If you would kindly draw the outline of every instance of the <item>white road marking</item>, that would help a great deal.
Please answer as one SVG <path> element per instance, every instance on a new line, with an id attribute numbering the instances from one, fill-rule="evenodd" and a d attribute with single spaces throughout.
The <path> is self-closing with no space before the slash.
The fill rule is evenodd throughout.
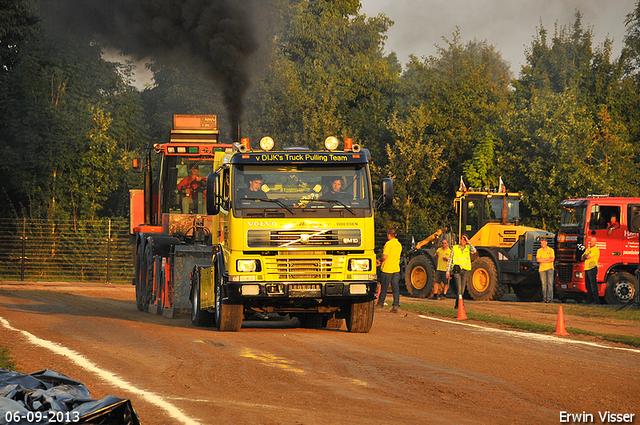
<path id="1" fill-rule="evenodd" d="M 168 413 L 172 417 L 181 423 L 187 425 L 200 425 L 198 422 L 190 418 L 183 413 L 176 407 L 155 393 L 138 388 L 109 371 L 102 369 L 84 357 L 79 353 L 71 349 L 65 347 L 57 343 L 42 339 L 35 336 L 27 331 L 15 328 L 5 319 L 0 316 L 0 322 L 7 329 L 20 333 L 31 343 L 68 358 L 73 362 L 85 369 L 96 374 L 106 381 L 122 389 L 136 394 L 141 396 L 149 402 L 157 406 Z"/>
<path id="2" fill-rule="evenodd" d="M 457 321 L 450 320 L 422 315 L 419 315 L 419 317 L 430 320 L 470 327 L 489 332 L 502 333 L 526 339 L 538 340 L 548 342 L 567 344 L 585 345 L 600 348 L 633 352 L 640 353 L 640 350 L 636 349 L 619 347 L 614 347 L 596 343 L 562 338 L 551 335 L 537 334 L 533 333 L 513 331 L 480 326 L 478 325 Z"/>

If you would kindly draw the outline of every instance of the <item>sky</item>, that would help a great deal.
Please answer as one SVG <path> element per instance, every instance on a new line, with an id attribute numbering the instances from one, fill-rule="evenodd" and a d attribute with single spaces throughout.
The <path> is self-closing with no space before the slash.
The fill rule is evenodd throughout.
<path id="1" fill-rule="evenodd" d="M 458 26 L 462 43 L 475 39 L 493 45 L 506 61 L 510 62 L 514 76 L 518 76 L 521 66 L 525 64 L 525 47 L 530 47 L 541 23 L 549 35 L 553 35 L 555 23 L 561 26 L 574 24 L 576 9 L 583 14 L 582 23 L 584 28 L 592 28 L 594 36 L 594 46 L 601 44 L 607 36 L 613 40 L 613 58 L 617 58 L 623 46 L 623 40 L 626 30 L 624 23 L 627 14 L 633 12 L 637 0 L 361 0 L 361 14 L 371 17 L 383 13 L 395 23 L 389 30 L 385 48 L 386 53 L 395 52 L 403 65 L 407 64 L 410 53 L 420 58 L 437 54 L 436 45 L 446 47 L 443 37 L 450 39 Z"/>

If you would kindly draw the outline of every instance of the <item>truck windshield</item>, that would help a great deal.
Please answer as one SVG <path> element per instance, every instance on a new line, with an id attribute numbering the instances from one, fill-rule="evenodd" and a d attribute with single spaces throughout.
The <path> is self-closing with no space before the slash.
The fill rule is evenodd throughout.
<path id="1" fill-rule="evenodd" d="M 563 206 L 562 211 L 560 227 L 566 229 L 579 230 L 583 228 L 585 220 L 586 206 L 571 207 L 569 206 Z"/>
<path id="2" fill-rule="evenodd" d="M 366 164 L 337 167 L 324 167 L 299 165 L 273 166 L 246 166 L 237 168 L 234 177 L 235 208 L 282 208 L 291 210 L 295 208 L 314 209 L 327 209 L 342 208 L 348 210 L 367 208 L 371 208 L 370 184 Z"/>

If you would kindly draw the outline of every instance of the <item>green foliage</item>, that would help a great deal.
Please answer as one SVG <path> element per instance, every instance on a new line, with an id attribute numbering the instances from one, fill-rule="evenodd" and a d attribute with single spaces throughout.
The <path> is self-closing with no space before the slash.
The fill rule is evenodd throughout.
<path id="1" fill-rule="evenodd" d="M 382 57 L 384 34 L 391 23 L 385 16 L 369 18 L 357 14 L 360 6 L 358 1 L 321 1 L 294 1 L 288 9 L 282 33 L 277 35 L 271 61 L 264 77 L 249 99 L 249 119 L 252 135 L 272 135 L 278 146 L 295 145 L 321 149 L 326 136 L 351 137 L 355 142 L 371 149 L 374 157 L 384 154 L 384 144 L 379 143 L 379 136 L 385 125 L 384 119 L 392 110 L 400 67 L 393 59 Z"/>
<path id="2" fill-rule="evenodd" d="M 465 169 L 464 173 L 471 187 L 482 188 L 494 188 L 498 187 L 498 180 L 492 172 L 494 167 L 494 150 L 495 142 L 491 137 L 487 137 L 477 145 L 473 152 L 473 158 L 465 162 Z"/>
<path id="3" fill-rule="evenodd" d="M 513 108 L 506 116 L 497 133 L 500 140 L 497 152 L 499 167 L 509 187 L 524 193 L 523 206 L 524 223 L 555 231 L 559 218 L 558 203 L 564 199 L 592 194 L 610 194 L 616 196 L 636 196 L 634 152 L 631 136 L 623 123 L 624 108 L 620 108 L 618 99 L 622 97 L 633 99 L 634 95 L 618 83 L 621 72 L 620 67 L 610 61 L 610 41 L 605 41 L 604 45 L 594 51 L 591 47 L 592 33 L 582 29 L 581 14 L 577 13 L 573 26 L 557 28 L 551 44 L 547 45 L 546 30 L 541 27 L 536 38 L 527 52 L 527 65 L 523 67 L 521 76 L 514 84 L 515 90 L 512 100 Z M 518 182 L 518 186 L 514 187 L 510 182 Z"/>
<path id="4" fill-rule="evenodd" d="M 492 46 L 474 40 L 466 43 L 461 42 L 459 29 L 453 35 L 453 40 L 444 39 L 446 47 L 439 47 L 438 56 L 427 58 L 423 61 L 412 58 L 402 79 L 403 90 L 406 94 L 406 101 L 390 121 L 390 127 L 396 140 L 407 139 L 403 150 L 420 152 L 394 161 L 390 161 L 389 166 L 402 176 L 407 172 L 407 177 L 396 182 L 400 212 L 405 218 L 403 228 L 409 230 L 427 226 L 430 232 L 453 221 L 454 214 L 451 201 L 462 173 L 476 186 L 490 184 L 497 180 L 498 170 L 494 159 L 492 135 L 508 109 L 508 85 L 510 77 L 508 66 Z M 412 174 L 413 169 L 422 171 Z"/>
<path id="5" fill-rule="evenodd" d="M 12 357 L 11 356 L 8 349 L 2 346 L 0 346 L 0 369 L 12 370 L 16 370 L 16 364 Z"/>
<path id="6" fill-rule="evenodd" d="M 126 168 L 130 150 L 137 149 L 141 142 L 144 127 L 140 126 L 141 110 L 139 94 L 124 82 L 121 65 L 104 61 L 101 57 L 102 49 L 99 44 L 88 40 L 52 39 L 45 37 L 39 22 L 31 14 L 27 20 L 32 26 L 24 34 L 20 47 L 16 49 L 15 60 L 0 86 L 0 150 L 6 159 L 0 166 L 0 176 L 6 184 L 3 191 L 2 216 L 10 216 L 90 218 L 101 214 L 126 213 L 127 197 L 120 196 L 127 190 Z"/>

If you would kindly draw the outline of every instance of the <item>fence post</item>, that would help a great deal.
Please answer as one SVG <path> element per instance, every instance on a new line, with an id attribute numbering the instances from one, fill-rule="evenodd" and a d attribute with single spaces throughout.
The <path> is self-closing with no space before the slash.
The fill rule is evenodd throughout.
<path id="1" fill-rule="evenodd" d="M 109 217 L 108 226 L 108 238 L 107 243 L 108 241 L 107 252 L 107 283 L 110 283 L 110 266 L 111 246 L 111 220 Z"/>
<path id="2" fill-rule="evenodd" d="M 21 265 L 21 281 L 24 281 L 25 267 L 26 245 L 26 218 L 23 218 L 23 234 L 21 238 L 22 240 L 22 246 Z"/>

